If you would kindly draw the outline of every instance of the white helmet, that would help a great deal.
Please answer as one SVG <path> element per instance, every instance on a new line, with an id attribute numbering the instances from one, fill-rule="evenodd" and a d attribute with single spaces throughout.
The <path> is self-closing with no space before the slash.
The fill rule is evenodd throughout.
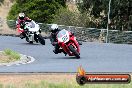
<path id="1" fill-rule="evenodd" d="M 23 19 L 22 20 L 25 18 L 25 14 L 23 13 L 19 13 L 19 19 Z"/>
<path id="2" fill-rule="evenodd" d="M 58 25 L 56 24 L 52 24 L 51 29 L 52 30 L 58 29 Z"/>

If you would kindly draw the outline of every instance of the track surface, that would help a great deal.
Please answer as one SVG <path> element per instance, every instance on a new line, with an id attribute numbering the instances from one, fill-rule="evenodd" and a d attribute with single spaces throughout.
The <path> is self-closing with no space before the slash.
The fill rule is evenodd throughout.
<path id="1" fill-rule="evenodd" d="M 31 56 L 35 58 L 36 59 L 33 63 L 20 65 L 4 66 L 0 66 L 0 72 L 77 72 L 77 68 L 81 65 L 86 71 L 87 72 L 132 72 L 132 45 L 118 44 L 106 44 L 89 42 L 85 42 L 81 47 L 81 59 L 77 59 L 73 57 L 65 56 L 63 55 L 65 54 L 59 54 L 55 55 L 52 51 L 53 50 L 53 46 L 50 44 L 49 40 L 46 39 L 46 45 L 44 46 L 40 44 L 28 44 L 23 38 L 23 40 L 17 37 L 12 37 L 0 36 L 0 51 L 1 51 L 6 48 L 9 48 L 19 52 L 23 54 Z"/>

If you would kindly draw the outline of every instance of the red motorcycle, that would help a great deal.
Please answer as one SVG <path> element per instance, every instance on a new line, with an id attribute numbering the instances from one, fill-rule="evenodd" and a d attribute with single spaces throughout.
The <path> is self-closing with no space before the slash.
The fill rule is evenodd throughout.
<path id="1" fill-rule="evenodd" d="M 76 58 L 80 58 L 80 47 L 77 41 L 75 36 L 70 32 L 64 29 L 62 30 L 57 34 L 57 38 L 59 46 L 70 56 L 76 56 Z"/>

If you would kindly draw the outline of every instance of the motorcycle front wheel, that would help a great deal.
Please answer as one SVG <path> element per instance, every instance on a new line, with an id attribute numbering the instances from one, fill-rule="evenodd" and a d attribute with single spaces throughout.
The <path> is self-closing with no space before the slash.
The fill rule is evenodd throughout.
<path id="1" fill-rule="evenodd" d="M 30 42 L 28 37 L 26 37 L 26 41 L 29 42 Z"/>
<path id="2" fill-rule="evenodd" d="M 38 41 L 43 45 L 45 45 L 45 41 L 43 37 L 41 37 L 43 36 L 39 34 L 38 37 Z"/>
<path id="3" fill-rule="evenodd" d="M 77 52 L 73 46 L 74 45 L 70 45 L 69 48 L 70 50 L 76 57 L 77 58 L 79 59 L 80 57 L 79 53 Z"/>

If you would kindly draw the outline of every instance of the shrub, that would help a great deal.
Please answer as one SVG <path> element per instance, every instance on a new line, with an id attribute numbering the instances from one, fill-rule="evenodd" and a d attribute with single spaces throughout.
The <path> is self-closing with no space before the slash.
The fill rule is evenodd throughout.
<path id="1" fill-rule="evenodd" d="M 6 55 L 10 56 L 11 59 L 19 60 L 20 58 L 20 54 L 19 53 L 14 51 L 10 49 L 5 49 L 4 52 Z"/>

